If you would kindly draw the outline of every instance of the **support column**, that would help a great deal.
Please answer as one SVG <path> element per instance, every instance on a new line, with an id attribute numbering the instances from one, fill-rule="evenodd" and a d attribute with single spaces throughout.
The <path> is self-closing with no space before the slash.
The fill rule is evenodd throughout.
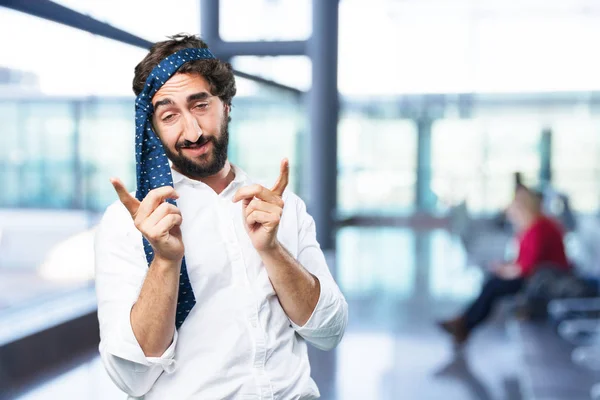
<path id="1" fill-rule="evenodd" d="M 83 109 L 83 101 L 75 101 L 72 103 L 73 111 L 74 129 L 73 134 L 73 151 L 74 157 L 73 162 L 74 184 L 74 195 L 71 207 L 77 209 L 84 209 L 86 204 L 86 194 L 84 180 L 84 165 L 82 159 L 81 128 Z"/>
<path id="2" fill-rule="evenodd" d="M 210 49 L 216 57 L 221 58 L 219 55 L 219 49 L 221 42 L 219 31 L 220 17 L 220 0 L 200 0 L 200 20 L 201 38 L 208 44 Z"/>
<path id="3" fill-rule="evenodd" d="M 418 133 L 417 152 L 417 167 L 415 204 L 417 212 L 427 212 L 432 210 L 435 201 L 431 187 L 432 166 L 431 161 L 431 134 L 432 122 L 431 118 L 425 116 L 419 118 L 417 122 Z"/>
<path id="4" fill-rule="evenodd" d="M 331 273 L 335 278 L 337 268 L 334 255 L 335 245 L 335 225 L 337 198 L 337 129 L 339 110 L 337 79 L 338 27 L 338 0 L 312 0 L 312 35 L 308 42 L 307 50 L 312 62 L 312 84 L 308 98 L 308 107 L 310 119 L 308 141 L 308 166 L 307 183 L 308 193 L 307 204 L 316 224 L 317 238 L 326 256 Z M 322 398 L 333 398 L 335 393 L 336 371 L 336 351 L 324 352 L 309 347 L 309 358 L 311 362 L 312 376 L 320 390 Z"/>
<path id="5" fill-rule="evenodd" d="M 318 240 L 324 251 L 335 250 L 335 219 L 337 199 L 337 129 L 339 110 L 338 90 L 337 86 L 338 28 L 338 0 L 312 0 L 312 35 L 308 42 L 308 53 L 312 61 L 312 85 L 308 98 L 309 102 L 308 106 L 310 118 L 309 151 L 309 158 L 308 190 L 310 211 L 315 220 Z"/>
<path id="6" fill-rule="evenodd" d="M 549 128 L 544 128 L 541 135 L 540 148 L 540 167 L 539 178 L 541 186 L 544 187 L 551 184 L 552 178 L 552 130 Z"/>

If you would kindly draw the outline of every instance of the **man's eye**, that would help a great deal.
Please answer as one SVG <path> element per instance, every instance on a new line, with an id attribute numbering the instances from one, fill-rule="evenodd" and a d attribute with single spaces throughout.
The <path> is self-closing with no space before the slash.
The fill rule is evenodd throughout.
<path id="1" fill-rule="evenodd" d="M 167 122 L 173 118 L 174 116 L 174 114 L 170 114 L 162 118 L 163 123 L 164 122 Z"/>
<path id="2" fill-rule="evenodd" d="M 195 108 L 202 110 L 206 109 L 208 107 L 208 103 L 200 103 L 196 105 Z"/>

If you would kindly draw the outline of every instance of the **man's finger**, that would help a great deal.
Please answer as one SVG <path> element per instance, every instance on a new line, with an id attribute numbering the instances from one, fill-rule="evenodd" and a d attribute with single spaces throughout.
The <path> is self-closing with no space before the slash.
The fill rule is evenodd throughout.
<path id="1" fill-rule="evenodd" d="M 243 199 L 244 201 L 244 206 L 247 206 L 250 201 L 255 197 L 272 204 L 278 205 L 279 207 L 283 207 L 283 202 L 280 196 L 269 190 L 257 184 L 253 185 L 240 188 L 235 194 L 233 198 L 233 202 L 237 202 Z"/>
<path id="2" fill-rule="evenodd" d="M 182 215 L 178 207 L 174 205 L 167 202 L 164 202 L 158 206 L 145 221 L 146 226 L 150 229 L 159 223 L 159 221 L 163 219 L 166 215 L 171 214 L 177 214 Z"/>
<path id="3" fill-rule="evenodd" d="M 262 224 L 262 225 L 270 223 L 274 224 L 279 222 L 280 218 L 276 215 L 272 214 L 262 211 L 255 210 L 247 216 L 246 221 L 247 225 L 251 227 L 255 224 Z"/>
<path id="4" fill-rule="evenodd" d="M 253 211 L 261 211 L 281 216 L 282 212 L 282 208 L 275 204 L 269 203 L 256 198 L 251 201 L 246 209 L 246 213 L 249 214 Z"/>
<path id="5" fill-rule="evenodd" d="M 254 197 L 261 191 L 263 190 L 263 187 L 257 184 L 253 184 L 255 185 L 245 186 L 239 189 L 233 196 L 232 201 L 235 203 L 243 199 L 246 200 L 250 199 L 250 201 Z"/>
<path id="6" fill-rule="evenodd" d="M 172 186 L 167 185 L 162 187 L 151 190 L 141 203 L 136 214 L 136 219 L 144 220 L 150 216 L 158 206 L 163 203 L 167 199 L 178 199 L 178 194 Z"/>
<path id="7" fill-rule="evenodd" d="M 282 160 L 280 167 L 280 176 L 271 190 L 272 192 L 281 197 L 288 184 L 289 180 L 289 162 L 287 158 Z"/>
<path id="8" fill-rule="evenodd" d="M 161 237 L 168 233 L 176 226 L 181 226 L 183 220 L 181 215 L 177 214 L 169 214 L 164 217 L 156 224 L 155 229 L 156 235 L 155 239 L 157 240 Z"/>
<path id="9" fill-rule="evenodd" d="M 122 203 L 133 217 L 138 210 L 139 206 L 140 206 L 140 202 L 128 192 L 121 180 L 117 178 L 111 178 L 110 181 L 117 193 L 119 198 Z"/>

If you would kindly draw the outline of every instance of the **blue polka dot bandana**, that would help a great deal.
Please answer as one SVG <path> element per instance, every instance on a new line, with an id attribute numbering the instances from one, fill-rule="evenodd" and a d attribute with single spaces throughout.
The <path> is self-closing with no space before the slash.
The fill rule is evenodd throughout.
<path id="1" fill-rule="evenodd" d="M 153 130 L 152 121 L 153 107 L 151 101 L 154 95 L 171 76 L 175 74 L 183 64 L 190 61 L 215 58 L 208 49 L 194 48 L 187 48 L 179 51 L 163 59 L 152 71 L 145 83 L 143 91 L 137 96 L 135 104 L 136 114 L 136 138 L 135 142 L 137 186 L 136 197 L 141 202 L 151 190 L 168 185 L 173 187 L 173 182 L 168 159 L 160 140 Z M 176 318 L 176 329 L 181 326 L 196 302 L 189 278 L 184 257 L 181 267 Z M 148 266 L 152 261 L 154 256 L 152 247 L 146 238 L 142 238 Z M 169 203 L 176 205 L 175 199 L 167 199 Z"/>

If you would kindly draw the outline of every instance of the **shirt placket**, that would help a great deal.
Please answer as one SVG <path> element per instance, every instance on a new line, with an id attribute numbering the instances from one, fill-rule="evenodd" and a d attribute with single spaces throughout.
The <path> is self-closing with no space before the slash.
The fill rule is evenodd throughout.
<path id="1" fill-rule="evenodd" d="M 266 373 L 265 368 L 267 348 L 266 334 L 260 323 L 258 315 L 258 303 L 243 255 L 241 244 L 236 233 L 235 225 L 233 219 L 237 216 L 232 211 L 235 207 L 229 204 L 230 200 L 226 199 L 220 199 L 218 210 L 219 210 L 219 221 L 218 225 L 221 230 L 222 237 L 226 238 L 226 247 L 228 254 L 228 258 L 231 262 L 236 287 L 243 291 L 244 295 L 244 310 L 252 335 L 254 347 L 253 364 L 253 372 L 257 385 L 260 399 L 273 399 L 273 394 L 271 382 Z M 237 218 L 242 218 L 239 214 Z"/>

